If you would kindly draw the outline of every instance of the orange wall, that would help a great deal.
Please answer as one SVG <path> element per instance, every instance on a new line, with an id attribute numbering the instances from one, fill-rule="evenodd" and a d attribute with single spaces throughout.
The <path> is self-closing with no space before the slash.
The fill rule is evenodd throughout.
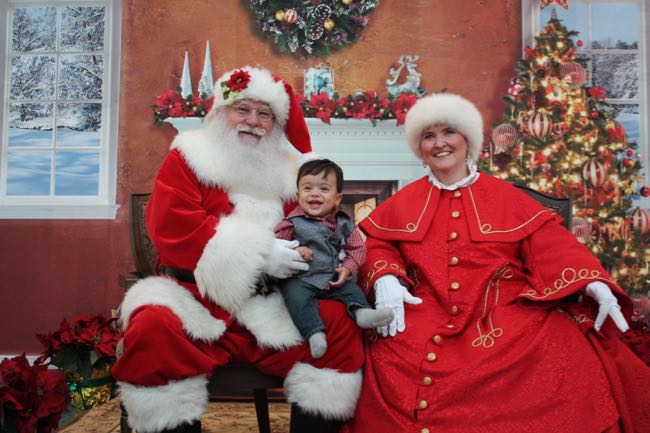
<path id="1" fill-rule="evenodd" d="M 487 126 L 500 118 L 503 107 L 502 100 L 521 48 L 521 5 L 515 0 L 382 0 L 370 17 L 370 23 L 357 43 L 326 58 L 300 58 L 275 53 L 272 43 L 257 32 L 252 15 L 245 7 L 247 0 L 155 0 L 124 0 L 123 5 L 118 166 L 118 203 L 122 206 L 115 221 L 0 221 L 0 288 L 2 295 L 0 306 L 0 353 L 38 353 L 41 348 L 33 333 L 54 331 L 60 320 L 80 314 L 109 313 L 121 300 L 124 279 L 132 269 L 126 212 L 128 193 L 149 191 L 156 171 L 166 153 L 174 131 L 169 125 L 154 127 L 149 106 L 162 91 L 178 85 L 185 50 L 189 51 L 193 83 L 197 84 L 202 66 L 206 39 L 211 43 L 215 79 L 226 71 L 239 66 L 260 64 L 272 70 L 301 91 L 303 69 L 326 64 L 334 70 L 335 90 L 343 95 L 359 89 L 374 89 L 384 94 L 389 69 L 402 54 L 420 55 L 418 70 L 422 75 L 422 85 L 433 92 L 444 88 L 473 99 L 485 115 Z"/>

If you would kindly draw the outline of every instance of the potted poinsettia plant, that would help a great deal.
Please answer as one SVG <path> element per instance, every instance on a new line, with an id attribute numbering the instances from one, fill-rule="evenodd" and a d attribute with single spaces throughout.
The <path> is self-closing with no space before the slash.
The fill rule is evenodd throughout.
<path id="1" fill-rule="evenodd" d="M 24 354 L 10 359 L 4 359 L 0 364 L 0 431 L 10 433 L 49 433 L 56 430 L 63 412 L 67 410 L 69 397 L 68 386 L 65 374 L 61 371 L 50 370 L 44 365 L 30 365 Z"/>
<path id="2" fill-rule="evenodd" d="M 44 347 L 43 353 L 34 363 L 39 364 L 46 364 L 56 366 L 65 373 L 70 387 L 72 402 L 72 406 L 83 409 L 96 406 L 103 403 L 109 399 L 111 394 L 112 378 L 110 374 L 110 370 L 116 359 L 116 346 L 121 337 L 121 333 L 116 325 L 116 319 L 107 319 L 100 315 L 92 316 L 82 315 L 71 321 L 63 319 L 58 330 L 47 335 L 37 334 L 37 337 Z"/>

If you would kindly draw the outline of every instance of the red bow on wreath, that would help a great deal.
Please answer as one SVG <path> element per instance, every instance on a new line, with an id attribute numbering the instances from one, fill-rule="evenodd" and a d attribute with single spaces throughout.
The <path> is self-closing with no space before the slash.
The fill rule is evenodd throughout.
<path id="1" fill-rule="evenodd" d="M 541 0 L 540 9 L 543 9 L 554 3 L 558 3 L 557 4 L 565 9 L 569 9 L 567 4 L 568 0 Z"/>
<path id="2" fill-rule="evenodd" d="M 605 92 L 605 88 L 602 86 L 596 86 L 598 87 L 593 87 L 589 88 L 589 96 L 595 99 L 598 100 L 598 99 L 605 100 L 606 97 Z"/>

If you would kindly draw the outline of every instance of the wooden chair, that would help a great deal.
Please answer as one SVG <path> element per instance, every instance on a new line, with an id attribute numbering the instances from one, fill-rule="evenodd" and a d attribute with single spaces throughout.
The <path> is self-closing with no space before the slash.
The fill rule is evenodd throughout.
<path id="1" fill-rule="evenodd" d="M 515 186 L 543 205 L 563 218 L 564 220 L 562 225 L 568 230 L 571 231 L 571 225 L 572 207 L 570 198 L 560 198 L 551 196 L 537 191 L 522 185 L 515 184 Z"/>
<path id="2" fill-rule="evenodd" d="M 270 433 L 270 427 L 268 405 L 268 389 L 278 389 L 283 387 L 283 378 L 264 374 L 251 365 L 234 363 L 216 369 L 207 386 L 210 400 L 218 400 L 233 396 L 244 395 L 252 396 L 255 404 L 259 433 Z M 142 194 L 131 194 L 129 198 L 129 212 L 131 232 L 131 241 L 132 253 L 136 268 L 135 276 L 127 280 L 127 287 L 133 284 L 138 280 L 148 276 L 155 275 L 157 253 L 147 231 L 145 223 L 145 207 L 149 198 L 149 193 Z M 131 433 L 132 431 L 127 422 L 128 415 L 123 405 L 119 433 Z"/>

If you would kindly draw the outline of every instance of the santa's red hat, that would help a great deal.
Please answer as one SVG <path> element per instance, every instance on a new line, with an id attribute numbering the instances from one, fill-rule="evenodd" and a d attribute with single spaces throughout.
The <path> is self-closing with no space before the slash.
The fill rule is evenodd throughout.
<path id="1" fill-rule="evenodd" d="M 300 106 L 290 85 L 281 79 L 273 75 L 265 68 L 245 66 L 245 67 L 229 71 L 216 80 L 214 87 L 214 101 L 211 111 L 227 106 L 238 100 L 249 99 L 260 101 L 268 104 L 274 113 L 276 122 L 283 127 L 288 141 L 301 153 L 311 152 L 311 144 L 309 132 Z"/>

